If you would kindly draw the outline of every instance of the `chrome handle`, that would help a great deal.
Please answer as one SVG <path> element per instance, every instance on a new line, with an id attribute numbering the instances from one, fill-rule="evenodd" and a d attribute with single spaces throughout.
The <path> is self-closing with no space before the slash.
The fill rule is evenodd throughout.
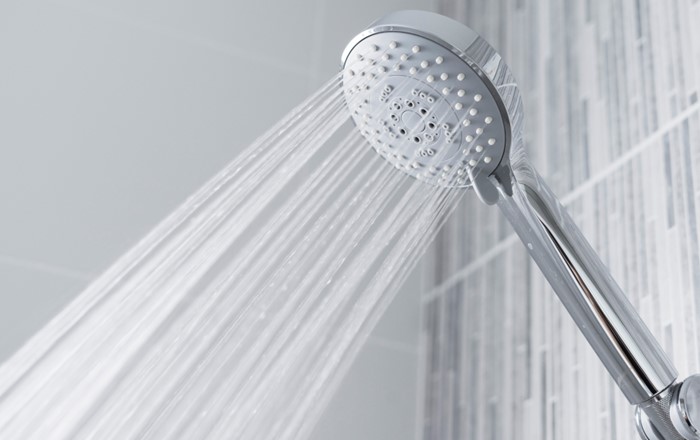
<path id="1" fill-rule="evenodd" d="M 678 375 L 672 363 L 597 255 L 558 200 L 533 168 L 520 166 L 514 181 L 512 196 L 502 192 L 498 205 L 509 220 L 520 237 L 528 246 L 529 252 L 557 294 L 561 301 L 628 400 L 635 405 L 647 401 L 671 385 Z"/>
<path id="2" fill-rule="evenodd" d="M 561 289 L 557 291 L 558 296 L 623 392 L 633 405 L 647 400 L 666 388 L 676 379 L 677 373 L 670 360 L 641 319 L 632 305 L 563 208 L 558 203 L 552 208 L 547 197 L 551 193 L 546 187 L 543 192 L 523 184 L 524 193 L 537 216 L 554 252 L 560 259 L 567 272 L 570 289 Z"/>
<path id="3" fill-rule="evenodd" d="M 700 375 L 691 376 L 682 382 L 676 382 L 678 373 L 670 360 L 612 276 L 559 201 L 527 159 L 521 147 L 511 155 L 511 165 L 503 167 L 489 179 L 499 188 L 498 205 L 528 249 L 530 254 L 585 337 L 630 403 L 636 406 L 637 425 L 640 436 L 646 440 L 700 440 Z"/>

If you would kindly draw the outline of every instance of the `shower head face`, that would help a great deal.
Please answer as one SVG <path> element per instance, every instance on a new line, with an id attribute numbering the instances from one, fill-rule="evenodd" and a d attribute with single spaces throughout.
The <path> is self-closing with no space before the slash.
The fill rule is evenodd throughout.
<path id="1" fill-rule="evenodd" d="M 504 73 L 500 58 L 493 49 L 471 30 L 459 23 L 439 15 L 421 11 L 401 11 L 386 16 L 351 41 L 343 55 L 343 79 L 345 98 L 356 125 L 375 150 L 397 168 L 423 181 L 445 187 L 469 187 L 476 179 L 490 176 L 507 156 L 511 135 L 511 123 L 506 106 L 490 74 Z"/>

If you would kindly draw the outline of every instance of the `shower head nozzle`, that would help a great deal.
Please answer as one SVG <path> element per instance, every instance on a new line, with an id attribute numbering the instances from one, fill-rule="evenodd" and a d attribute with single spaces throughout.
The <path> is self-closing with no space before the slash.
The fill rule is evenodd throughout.
<path id="1" fill-rule="evenodd" d="M 398 11 L 381 18 L 351 41 L 342 55 L 344 94 L 355 124 L 375 150 L 397 168 L 425 182 L 445 187 L 473 187 L 486 203 L 495 203 L 499 193 L 489 176 L 499 177 L 499 168 L 508 162 L 508 155 L 513 136 L 519 134 L 521 115 L 520 95 L 508 68 L 493 48 L 471 29 L 447 17 L 424 11 Z"/>

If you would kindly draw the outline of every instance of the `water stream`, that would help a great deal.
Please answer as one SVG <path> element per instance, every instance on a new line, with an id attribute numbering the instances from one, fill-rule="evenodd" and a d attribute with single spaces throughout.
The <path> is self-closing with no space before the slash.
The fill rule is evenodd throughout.
<path id="1" fill-rule="evenodd" d="M 284 439 L 306 437 L 368 335 L 464 191 L 434 187 L 407 177 L 378 156 L 351 124 L 338 75 L 287 116 L 212 179 L 103 274 L 0 368 L 0 439 Z"/>

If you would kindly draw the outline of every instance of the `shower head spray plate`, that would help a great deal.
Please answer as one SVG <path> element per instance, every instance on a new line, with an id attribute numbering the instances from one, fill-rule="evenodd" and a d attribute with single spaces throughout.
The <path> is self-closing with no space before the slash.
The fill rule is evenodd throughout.
<path id="1" fill-rule="evenodd" d="M 401 11 L 385 16 L 350 42 L 343 55 L 343 80 L 345 97 L 353 119 L 361 132 L 375 150 L 397 168 L 425 182 L 445 187 L 468 187 L 478 180 L 484 180 L 496 170 L 507 155 L 511 137 L 511 125 L 506 106 L 497 90 L 499 78 L 489 76 L 502 71 L 500 58 L 482 38 L 463 25 L 440 15 L 421 11 Z"/>

